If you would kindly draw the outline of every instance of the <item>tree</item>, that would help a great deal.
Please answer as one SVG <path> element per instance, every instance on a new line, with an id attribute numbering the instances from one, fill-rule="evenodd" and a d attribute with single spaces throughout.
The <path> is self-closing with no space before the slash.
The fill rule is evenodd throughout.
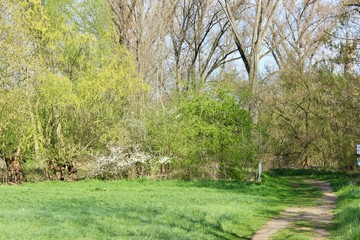
<path id="1" fill-rule="evenodd" d="M 130 54 L 120 46 L 114 44 L 115 30 L 111 24 L 110 11 L 99 11 L 98 6 L 106 9 L 107 5 L 102 6 L 99 1 L 80 8 L 77 1 L 70 3 L 65 0 L 63 10 L 59 12 L 59 6 L 46 5 L 51 24 L 48 32 L 40 38 L 39 47 L 39 52 L 47 61 L 48 71 L 44 70 L 41 75 L 39 83 L 36 87 L 40 94 L 36 97 L 39 107 L 38 114 L 41 120 L 38 128 L 43 140 L 43 146 L 47 160 L 45 164 L 50 172 L 55 172 L 58 179 L 62 179 L 65 166 L 69 169 L 72 178 L 76 172 L 76 161 L 92 149 L 106 149 L 107 145 L 122 141 L 120 132 L 125 130 L 121 122 L 126 107 L 135 102 L 137 96 L 146 89 L 146 85 L 141 82 L 137 74 Z M 89 19 L 85 17 L 87 8 L 91 12 L 97 11 L 100 16 L 96 15 Z M 99 26 L 95 21 L 103 16 L 109 22 L 103 21 Z M 86 9 L 82 12 L 68 12 L 68 9 Z M 107 31 L 103 31 L 103 27 L 109 27 Z M 73 16 L 70 20 L 68 16 Z"/>
<path id="2" fill-rule="evenodd" d="M 268 138 L 266 153 L 269 153 L 267 158 L 269 165 L 277 167 L 303 167 L 316 166 L 330 169 L 348 170 L 353 168 L 354 164 L 353 154 L 357 139 L 360 135 L 359 128 L 359 120 L 356 114 L 356 109 L 359 105 L 357 101 L 357 92 L 360 87 L 356 77 L 333 73 L 329 68 L 323 67 L 302 72 L 296 69 L 291 64 L 286 68 L 282 69 L 276 83 L 268 87 L 266 93 L 267 98 L 262 110 L 264 114 L 262 119 L 268 127 Z"/>
<path id="3" fill-rule="evenodd" d="M 336 31 L 334 31 L 329 42 L 331 49 L 338 53 L 333 59 L 335 63 L 341 66 L 344 73 L 351 76 L 355 76 L 358 71 L 355 66 L 359 61 L 359 50 L 358 52 L 359 44 L 359 32 L 360 28 L 359 19 L 360 16 L 359 11 L 359 4 L 355 2 L 351 1 L 344 1 L 337 16 L 338 22 Z"/>
<path id="4" fill-rule="evenodd" d="M 269 77 L 270 81 L 264 86 L 263 103 L 262 108 L 265 114 L 273 116 L 267 123 L 272 128 L 268 151 L 272 152 L 273 156 L 280 166 L 284 164 L 288 166 L 291 164 L 306 167 L 310 164 L 325 166 L 335 166 L 336 162 L 329 154 L 325 143 L 325 135 L 332 133 L 327 130 L 328 122 L 325 112 L 329 114 L 328 109 L 321 100 L 327 98 L 326 94 L 321 94 L 321 86 L 326 83 L 326 77 L 322 72 L 329 71 L 328 65 L 335 53 L 327 48 L 327 44 L 336 31 L 339 9 L 338 3 L 318 0 L 319 1 L 290 1 L 284 2 L 278 17 L 274 19 L 274 23 L 271 27 L 271 32 L 265 40 L 267 45 L 278 68 L 278 72 Z M 338 106 L 332 106 L 333 109 L 338 109 Z M 337 100 L 340 96 L 334 96 Z M 321 144 L 320 138 L 324 140 Z M 321 69 L 325 66 L 325 70 Z"/>
<path id="5" fill-rule="evenodd" d="M 108 0 L 113 14 L 113 21 L 118 34 L 119 44 L 126 47 L 133 54 L 137 69 L 141 77 L 153 87 L 154 94 L 159 95 L 166 85 L 164 82 L 164 62 L 168 54 L 168 50 L 165 38 L 167 31 L 167 27 L 174 4 L 170 1 L 144 0 Z"/>
<path id="6" fill-rule="evenodd" d="M 321 113 L 322 109 L 320 102 L 321 95 L 319 85 L 317 81 L 321 80 L 317 72 L 308 72 L 304 73 L 291 67 L 282 70 L 279 78 L 277 84 L 269 88 L 268 96 L 270 96 L 265 107 L 264 111 L 268 112 L 269 119 L 267 123 L 272 127 L 269 128 L 270 132 L 269 147 L 276 157 L 275 165 L 280 166 L 293 166 L 308 168 L 310 159 L 313 166 L 317 155 L 311 150 L 316 146 L 316 143 L 321 137 L 325 121 Z"/>
<path id="7" fill-rule="evenodd" d="M 264 40 L 269 31 L 275 17 L 280 2 L 279 0 L 267 1 L 260 0 L 258 1 L 242 1 L 237 4 L 232 4 L 228 1 L 223 2 L 219 1 L 225 13 L 230 24 L 236 46 L 247 73 L 252 99 L 249 105 L 250 111 L 254 124 L 257 124 L 259 119 L 259 81 L 258 77 L 259 71 L 259 63 L 262 57 L 267 54 L 263 52 L 264 44 Z"/>
<path id="8" fill-rule="evenodd" d="M 270 29 L 271 34 L 265 39 L 279 70 L 281 70 L 286 64 L 293 64 L 299 71 L 304 72 L 325 60 L 329 60 L 324 55 L 325 45 L 331 34 L 335 31 L 337 18 L 336 17 L 339 7 L 336 3 L 321 0 L 311 1 L 301 1 L 294 0 L 284 2 L 279 17 L 274 19 L 274 23 Z"/>
<path id="9" fill-rule="evenodd" d="M 31 121 L 31 115 L 29 109 L 29 104 L 31 97 L 31 90 L 26 89 L 35 74 L 33 70 L 38 69 L 41 61 L 35 57 L 31 40 L 28 35 L 28 31 L 29 23 L 22 21 L 30 16 L 28 10 L 33 1 L 25 2 L 11 1 L 0 3 L 0 40 L 1 49 L 0 50 L 0 94 L 1 116 L 0 133 L 1 137 L 0 144 L 0 150 L 1 156 L 6 162 L 8 173 L 8 180 L 14 183 L 18 183 L 24 180 L 22 158 L 24 152 L 31 148 L 32 125 Z M 34 24 L 29 26 L 35 31 L 43 31 L 43 25 L 39 24 Z M 40 11 L 38 16 L 41 17 L 41 11 Z"/>
<path id="10" fill-rule="evenodd" d="M 2 69 L 1 99 L 4 113 L 1 130 L 2 137 L 2 153 L 9 166 L 21 166 L 21 164 L 9 164 L 22 158 L 27 163 L 46 168 L 49 176 L 54 173 L 57 179 L 63 179 L 65 168 L 69 169 L 69 178 L 76 178 L 76 161 L 93 149 L 106 150 L 106 145 L 122 141 L 120 132 L 125 129 L 121 123 L 126 107 L 135 102 L 137 97 L 147 88 L 138 77 L 131 56 L 127 51 L 113 42 L 115 30 L 112 26 L 109 8 L 101 5 L 101 1 L 80 2 L 76 1 L 35 1 L 4 4 L 5 14 L 9 16 L 1 19 L 4 23 L 6 33 L 2 33 L 6 53 L 14 48 L 13 55 L 7 54 L 1 63 Z M 95 22 L 100 16 L 87 17 L 88 11 L 103 15 L 109 21 Z M 107 31 L 102 31 L 108 25 Z M 16 172 L 9 169 L 9 173 Z M 105 7 L 101 10 L 97 7 Z"/>
<path id="11" fill-rule="evenodd" d="M 172 43 L 172 50 L 171 55 L 173 56 L 171 72 L 173 72 L 175 80 L 175 90 L 178 91 L 182 89 L 196 88 L 209 82 L 213 78 L 217 78 L 214 72 L 224 65 L 237 59 L 232 56 L 236 49 L 227 42 L 229 23 L 225 21 L 222 13 L 215 1 L 199 1 L 191 0 L 178 2 L 173 9 L 174 16 L 171 20 L 169 35 Z"/>
<path id="12" fill-rule="evenodd" d="M 200 0 L 166 1 L 153 0 L 149 1 L 123 1 L 115 0 L 110 2 L 114 16 L 114 21 L 120 40 L 120 44 L 127 46 L 134 55 L 140 73 L 153 88 L 152 96 L 158 101 L 171 95 L 172 90 L 180 91 L 192 88 L 196 88 L 208 83 L 217 78 L 221 68 L 225 68 L 228 63 L 239 58 L 233 55 L 236 50 L 228 41 L 228 31 L 229 25 L 215 0 L 198 1 Z"/>

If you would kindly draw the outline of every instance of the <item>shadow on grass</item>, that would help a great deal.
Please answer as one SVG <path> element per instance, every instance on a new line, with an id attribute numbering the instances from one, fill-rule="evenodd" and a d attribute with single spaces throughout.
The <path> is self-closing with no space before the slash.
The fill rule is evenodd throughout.
<path id="1" fill-rule="evenodd" d="M 331 232 L 332 238 L 344 240 L 345 239 L 360 239 L 360 227 L 359 223 L 360 215 L 360 174 L 358 173 L 331 172 L 308 170 L 291 170 L 286 169 L 282 170 L 276 170 L 277 174 L 288 175 L 301 175 L 329 182 L 338 196 L 336 201 L 337 207 L 334 221 L 330 224 L 326 225 L 325 229 Z"/>
<path id="2" fill-rule="evenodd" d="M 226 240 L 237 239 L 252 239 L 246 236 L 241 236 L 233 232 L 225 230 L 222 226 L 223 220 L 232 220 L 219 218 L 215 221 L 206 220 L 207 212 L 196 211 L 183 212 L 165 208 L 163 210 L 161 206 L 141 206 L 138 202 L 133 205 L 101 207 L 98 203 L 91 199 L 82 199 L 80 203 L 77 198 L 63 200 L 53 201 L 51 205 L 46 208 L 46 212 L 51 212 L 51 218 L 54 224 L 58 222 L 66 221 L 78 229 L 91 229 L 102 233 L 109 237 L 119 237 L 127 239 L 144 239 L 148 237 L 151 239 L 196 239 L 222 239 Z M 123 232 L 116 227 L 118 224 L 126 226 Z M 114 222 L 107 220 L 103 222 L 103 217 L 114 219 Z M 181 232 L 180 236 L 173 233 L 174 229 L 177 229 L 177 234 Z M 61 218 L 55 217 L 61 212 Z"/>
<path id="3" fill-rule="evenodd" d="M 221 191 L 237 193 L 245 195 L 277 199 L 282 202 L 287 202 L 287 204 L 302 204 L 306 202 L 311 202 L 321 196 L 321 192 L 315 187 L 308 184 L 304 183 L 307 175 L 298 175 L 294 174 L 289 176 L 280 174 L 276 172 L 269 172 L 264 174 L 262 183 L 225 180 L 202 180 L 192 181 L 186 184 L 180 184 L 178 186 L 215 189 Z"/>
<path id="4" fill-rule="evenodd" d="M 336 172 L 326 171 L 310 169 L 275 169 L 271 171 L 280 176 L 298 176 L 307 177 L 311 178 L 325 181 L 330 182 L 335 191 L 349 184 L 360 185 L 360 173 L 356 173 Z"/>

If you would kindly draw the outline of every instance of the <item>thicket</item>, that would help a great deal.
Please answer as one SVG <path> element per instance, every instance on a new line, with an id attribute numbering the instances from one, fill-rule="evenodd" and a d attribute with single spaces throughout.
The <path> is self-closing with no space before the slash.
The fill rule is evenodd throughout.
<path id="1" fill-rule="evenodd" d="M 263 106 L 263 124 L 268 126 L 267 131 L 268 140 L 265 152 L 270 153 L 268 160 L 275 167 L 283 167 L 304 168 L 313 167 L 331 170 L 352 170 L 355 166 L 355 147 L 360 136 L 360 119 L 357 113 L 359 106 L 359 94 L 360 86 L 358 77 L 333 73 L 327 68 L 319 68 L 303 73 L 298 71 L 295 67 L 282 71 L 276 84 L 266 89 L 268 97 Z"/>
<path id="2" fill-rule="evenodd" d="M 252 168 L 254 164 L 255 152 L 255 144 L 252 139 L 253 126 L 248 111 L 244 109 L 242 103 L 243 99 L 239 99 L 229 92 L 224 90 L 213 92 L 202 92 L 192 91 L 181 95 L 172 100 L 165 108 L 159 108 L 148 115 L 145 121 L 146 133 L 144 143 L 154 155 L 167 156 L 171 158 L 170 166 L 174 171 L 172 174 L 183 177 L 190 178 L 244 178 L 244 174 Z"/>
<path id="3" fill-rule="evenodd" d="M 159 107 L 153 103 L 148 104 L 148 108 L 144 110 L 142 119 L 137 115 L 127 115 L 127 142 L 122 145 L 107 146 L 109 152 L 93 156 L 96 162 L 94 176 L 102 178 L 133 177 L 181 178 L 190 179 L 198 178 L 207 179 L 244 179 L 255 170 L 255 149 L 256 145 L 252 140 L 253 125 L 248 111 L 243 108 L 244 99 L 237 98 L 230 91 L 221 90 L 217 91 L 193 91 L 181 94 L 175 94 L 174 98 Z"/>
<path id="4" fill-rule="evenodd" d="M 24 170 L 33 169 L 40 171 L 50 179 L 66 179 L 65 171 L 68 171 L 68 179 L 76 179 L 80 162 L 89 162 L 91 151 L 104 151 L 107 145 L 123 141 L 121 132 L 125 129 L 122 120 L 126 110 L 148 87 L 138 76 L 131 54 L 124 48 L 116 44 L 112 44 L 115 33 L 107 5 L 95 2 L 85 8 L 94 12 L 94 25 L 84 19 L 81 25 L 78 21 L 84 12 L 74 14 L 65 1 L 57 3 L 50 1 L 45 5 L 38 1 L 14 1 L 1 4 L 1 14 L 9 17 L 1 18 L 1 53 L 4 57 L 1 61 L 0 134 L 1 156 L 6 162 L 9 177 L 8 181 L 19 182 L 24 180 Z"/>
<path id="5" fill-rule="evenodd" d="M 2 14 L 10 17 L 1 19 L 2 29 L 1 35 L 2 53 L 9 57 L 2 60 L 1 75 L 1 98 L 0 135 L 1 155 L 6 163 L 9 177 L 8 182 L 22 182 L 27 174 L 30 180 L 35 178 L 27 173 L 41 172 L 49 179 L 76 179 L 79 169 L 86 172 L 82 176 L 105 178 L 136 177 L 160 175 L 187 178 L 242 178 L 253 164 L 254 150 L 251 139 L 252 125 L 248 112 L 236 95 L 226 91 L 214 91 L 206 88 L 175 94 L 162 108 L 147 95 L 149 87 L 139 76 L 131 54 L 112 40 L 116 36 L 108 6 L 99 2 L 93 2 L 85 8 L 84 3 L 77 3 L 79 9 L 84 8 L 94 13 L 94 19 L 85 19 L 87 12 L 74 12 L 65 1 L 57 4 L 51 1 L 44 5 L 39 1 L 19 2 L 15 1 L 1 4 Z M 151 108 L 145 109 L 146 102 Z"/>
<path id="6" fill-rule="evenodd" d="M 313 64 L 298 52 L 288 49 L 278 65 L 278 71 L 262 76 L 256 72 L 259 66 L 253 66 L 246 82 L 230 63 L 238 59 L 235 52 L 221 47 L 228 33 L 222 28 L 217 38 L 206 32 L 201 40 L 200 34 L 190 41 L 192 31 L 190 22 L 195 20 L 204 25 L 209 17 L 194 16 L 182 32 L 174 27 L 167 35 L 172 39 L 174 58 L 156 52 L 144 51 L 141 46 L 162 40 L 150 41 L 154 36 L 138 25 L 136 18 L 128 22 L 113 22 L 122 20 L 113 1 L 87 1 L 17 0 L 0 3 L 0 154 L 4 181 L 17 182 L 39 178 L 70 180 L 80 177 L 113 178 L 127 178 L 148 177 L 252 179 L 260 159 L 269 167 L 316 167 L 348 170 L 354 167 L 354 149 L 360 136 L 360 119 L 357 114 L 359 107 L 359 78 L 354 71 L 337 72 L 333 68 L 333 62 L 324 60 L 322 64 Z M 215 22 L 213 17 L 207 29 L 212 32 L 228 15 Z M 127 32 L 117 28 L 122 24 L 135 32 Z M 145 46 L 151 49 L 162 49 L 164 44 Z M 214 45 L 201 45 L 206 40 L 213 40 Z M 138 1 L 133 7 L 135 12 L 140 10 Z M 355 61 L 352 57 L 344 66 L 349 66 Z M 188 9 L 197 8 L 195 4 L 182 7 Z M 164 29 L 156 29 L 166 36 L 165 22 Z M 260 55 L 261 45 L 255 48 Z M 216 14 L 226 14 L 223 9 Z M 258 64 L 260 58 L 251 62 Z M 158 64 L 155 60 L 164 57 Z M 318 41 L 331 41 L 327 38 Z M 227 26 L 229 20 L 221 26 Z"/>

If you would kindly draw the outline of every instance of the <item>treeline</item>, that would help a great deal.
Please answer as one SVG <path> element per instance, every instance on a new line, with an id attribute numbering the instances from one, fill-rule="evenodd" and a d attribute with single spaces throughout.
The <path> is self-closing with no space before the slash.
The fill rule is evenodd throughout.
<path id="1" fill-rule="evenodd" d="M 0 3 L 0 150 L 3 181 L 16 182 L 43 179 L 75 180 L 79 177 L 118 178 L 155 177 L 252 179 L 260 159 L 268 167 L 318 167 L 332 169 L 348 170 L 354 167 L 355 146 L 360 139 L 359 96 L 360 91 L 358 42 L 359 34 L 359 6 L 356 2 L 316 1 L 235 1 L 195 0 L 173 1 L 145 0 L 60 0 L 13 0 Z"/>

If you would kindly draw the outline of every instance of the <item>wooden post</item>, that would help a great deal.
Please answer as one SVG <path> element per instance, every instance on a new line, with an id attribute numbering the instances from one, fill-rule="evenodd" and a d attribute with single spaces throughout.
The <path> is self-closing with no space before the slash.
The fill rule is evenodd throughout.
<path id="1" fill-rule="evenodd" d="M 261 182 L 262 167 L 262 162 L 261 159 L 258 165 L 258 177 L 257 181 L 260 182 Z"/>

